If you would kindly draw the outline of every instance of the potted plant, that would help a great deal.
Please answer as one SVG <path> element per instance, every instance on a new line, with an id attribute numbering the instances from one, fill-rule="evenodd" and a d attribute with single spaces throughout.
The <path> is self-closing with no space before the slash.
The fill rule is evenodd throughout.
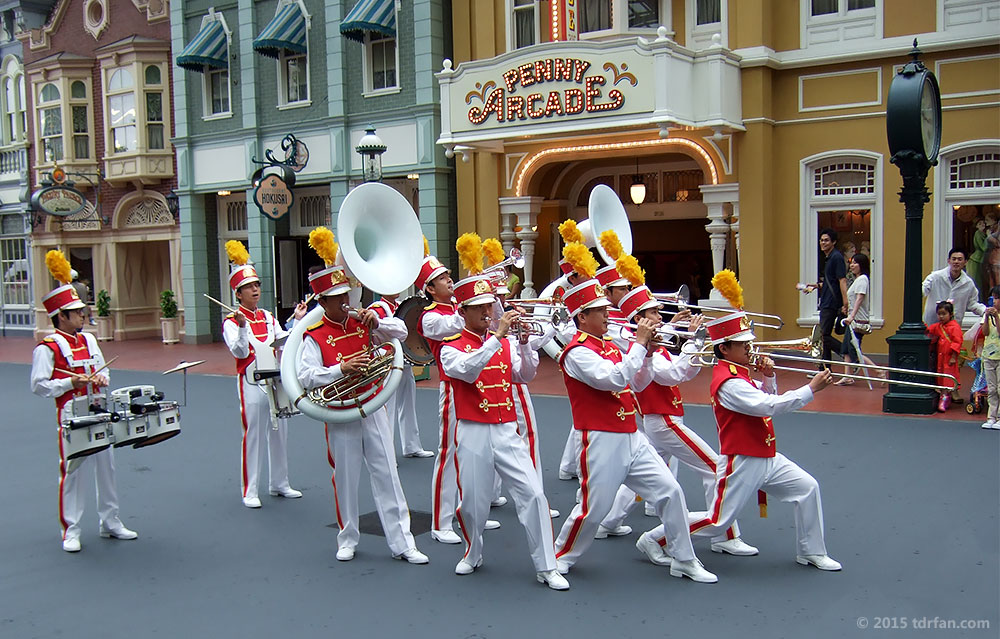
<path id="1" fill-rule="evenodd" d="M 178 309 L 174 294 L 172 290 L 166 290 L 161 293 L 160 299 L 162 335 L 164 344 L 172 344 L 179 342 L 179 321 L 177 317 L 177 313 Z"/>
<path id="2" fill-rule="evenodd" d="M 97 323 L 97 337 L 99 341 L 109 341 L 113 339 L 113 324 L 110 309 L 111 298 L 109 293 L 106 289 L 102 289 L 97 292 L 96 301 Z"/>

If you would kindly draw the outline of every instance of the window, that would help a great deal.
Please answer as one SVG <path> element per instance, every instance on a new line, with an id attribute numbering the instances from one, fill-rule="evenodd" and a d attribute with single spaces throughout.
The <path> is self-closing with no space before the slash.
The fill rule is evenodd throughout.
<path id="1" fill-rule="evenodd" d="M 695 50 L 707 48 L 713 44 L 713 37 L 718 35 L 723 46 L 728 43 L 728 30 L 725 25 L 727 20 L 728 2 L 721 0 L 686 0 L 686 25 L 687 37 L 686 46 Z"/>
<path id="2" fill-rule="evenodd" d="M 286 105 L 309 101 L 307 54 L 289 54 L 283 51 L 279 59 L 281 91 L 280 100 L 281 105 Z"/>
<path id="3" fill-rule="evenodd" d="M 210 70 L 206 67 L 205 77 L 206 93 L 208 97 L 207 104 L 207 115 L 216 115 L 227 114 L 231 112 L 230 107 L 229 72 L 228 68 Z"/>
<path id="4" fill-rule="evenodd" d="M 24 140 L 27 129 L 26 115 L 25 82 L 23 75 L 19 75 L 17 78 L 18 98 L 19 96 L 18 108 L 20 119 L 20 123 L 21 127 L 20 132 L 20 139 Z"/>
<path id="5" fill-rule="evenodd" d="M 696 5 L 696 25 L 702 25 L 712 24 L 721 22 L 721 0 L 697 0 Z"/>
<path id="6" fill-rule="evenodd" d="M 40 132 L 41 148 L 41 161 L 47 164 L 62 160 L 64 156 L 63 152 L 62 129 L 62 112 L 59 89 L 55 84 L 49 83 L 42 86 L 39 93 L 38 126 Z"/>
<path id="7" fill-rule="evenodd" d="M 662 24 L 670 29 L 670 3 L 663 0 L 577 0 L 578 9 L 577 32 L 582 36 L 586 35 L 601 36 L 627 33 L 631 30 L 654 31 Z"/>
<path id="8" fill-rule="evenodd" d="M 510 49 L 516 49 L 533 45 L 539 41 L 539 26 L 537 0 L 513 0 L 510 39 Z"/>
<path id="9" fill-rule="evenodd" d="M 90 146 L 88 102 L 86 83 L 78 80 L 71 83 L 70 106 L 72 119 L 73 153 L 75 159 L 90 159 Z"/>
<path id="10" fill-rule="evenodd" d="M 881 0 L 801 0 L 801 40 L 803 48 L 824 44 L 833 45 L 840 43 L 882 37 L 882 19 Z"/>
<path id="11" fill-rule="evenodd" d="M 996 188 L 1000 187 L 1000 153 L 979 153 L 957 158 L 949 163 L 950 168 L 949 175 L 949 189 Z"/>
<path id="12" fill-rule="evenodd" d="M 579 5 L 579 15 L 578 20 L 580 34 L 611 29 L 612 23 L 612 2 L 609 0 L 580 0 Z"/>
<path id="13" fill-rule="evenodd" d="M 372 32 L 368 34 L 366 48 L 366 92 L 373 92 L 398 88 L 397 77 L 397 71 L 398 63 L 396 41 L 394 37 L 386 36 Z"/>
<path id="14" fill-rule="evenodd" d="M 109 70 L 106 95 L 107 103 L 108 141 L 111 154 L 116 154 L 143 151 L 160 151 L 165 149 L 165 115 L 163 69 L 160 63 L 152 64 L 138 64 Z M 141 79 L 141 85 L 135 81 Z"/>
<path id="15" fill-rule="evenodd" d="M 164 150 L 164 139 L 163 96 L 161 85 L 161 72 L 158 65 L 147 65 L 145 72 L 145 82 L 148 88 L 145 92 L 147 139 L 148 148 L 152 150 Z"/>
<path id="16" fill-rule="evenodd" d="M 7 56 L 0 78 L 0 98 L 2 98 L 2 122 L 0 122 L 0 144 L 8 145 L 24 141 L 26 129 L 23 68 L 20 61 L 13 56 Z"/>
<path id="17" fill-rule="evenodd" d="M 875 0 L 811 0 L 811 15 L 816 16 L 840 13 L 842 10 L 851 11 L 862 9 L 871 9 L 875 7 Z"/>
<path id="18" fill-rule="evenodd" d="M 4 118 L 4 131 L 3 140 L 4 144 L 9 144 L 15 140 L 17 136 L 17 127 L 18 119 L 15 83 L 14 79 L 9 77 L 4 79 L 3 83 L 4 93 L 4 102 L 3 106 Z"/>
<path id="19" fill-rule="evenodd" d="M 137 150 L 136 109 L 133 77 L 129 70 L 122 68 L 112 72 L 108 85 L 108 121 L 110 126 L 111 148 L 111 153 L 122 153 Z"/>

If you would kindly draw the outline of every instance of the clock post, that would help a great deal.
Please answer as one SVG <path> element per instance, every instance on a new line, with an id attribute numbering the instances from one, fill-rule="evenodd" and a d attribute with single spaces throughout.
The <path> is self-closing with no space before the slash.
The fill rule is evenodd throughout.
<path id="1" fill-rule="evenodd" d="M 924 371 L 933 370 L 929 350 L 930 338 L 926 336 L 922 316 L 922 225 L 924 205 L 931 198 L 925 184 L 929 168 L 936 165 L 941 133 L 941 110 L 939 89 L 935 76 L 919 59 L 920 52 L 914 39 L 914 47 L 910 54 L 912 58 L 893 78 L 888 94 L 886 124 L 891 161 L 899 170 L 904 184 L 899 194 L 905 210 L 905 238 L 903 320 L 896 333 L 887 340 L 889 345 L 889 366 Z M 890 374 L 890 389 L 883 397 L 883 411 L 890 413 L 928 414 L 935 412 L 937 395 L 934 390 L 892 385 L 892 379 L 919 382 L 927 380 L 903 373 Z"/>

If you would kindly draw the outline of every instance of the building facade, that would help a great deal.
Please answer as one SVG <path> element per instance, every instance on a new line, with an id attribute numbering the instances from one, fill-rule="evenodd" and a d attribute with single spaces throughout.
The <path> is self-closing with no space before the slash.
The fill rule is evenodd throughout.
<path id="1" fill-rule="evenodd" d="M 166 3 L 149 0 L 58 0 L 43 25 L 21 32 L 27 90 L 26 130 L 30 149 L 28 183 L 32 191 L 50 182 L 54 170 L 61 169 L 88 200 L 81 212 L 64 217 L 35 215 L 30 260 L 36 333 L 52 328 L 39 300 L 54 285 L 43 260 L 47 250 L 61 248 L 90 290 L 90 304 L 101 289 L 109 291 L 115 340 L 160 335 L 160 293 L 166 289 L 181 295 L 179 226 L 167 199 L 175 184 L 171 84 L 170 25 Z"/>
<path id="2" fill-rule="evenodd" d="M 308 232 L 320 224 L 336 229 L 337 210 L 350 189 L 362 180 L 361 158 L 354 149 L 368 126 L 374 126 L 388 149 L 382 156 L 384 182 L 400 190 L 411 204 L 433 249 L 448 254 L 455 238 L 454 169 L 437 141 L 440 131 L 440 96 L 434 74 L 451 51 L 449 17 L 442 0 L 336 0 L 282 0 L 210 2 L 205 0 L 171 6 L 172 40 L 175 52 L 176 138 L 184 272 L 185 339 L 191 343 L 218 339 L 222 312 L 203 295 L 230 300 L 225 242 L 234 238 L 245 242 L 262 280 L 262 306 L 275 309 L 282 320 L 306 294 L 306 270 L 319 260 L 307 245 Z M 262 214 L 253 202 L 254 176 L 268 150 L 283 158 L 281 140 L 290 133 L 308 147 L 308 163 L 296 174 L 291 208 L 276 221 Z"/>
<path id="3" fill-rule="evenodd" d="M 889 161 L 884 119 L 889 85 L 917 38 L 924 63 L 937 74 L 943 98 L 942 156 L 927 181 L 934 195 L 925 210 L 923 260 L 925 272 L 944 266 L 950 246 L 990 245 L 977 256 L 985 266 L 977 276 L 982 291 L 1000 270 L 1000 2 L 991 0 L 495 0 L 481 3 L 453 3 L 454 55 L 441 68 L 442 147 L 463 160 L 456 163 L 459 232 L 472 230 L 519 244 L 530 259 L 525 274 L 528 295 L 555 279 L 561 243 L 555 228 L 562 219 L 587 219 L 589 192 L 602 183 L 618 192 L 632 226 L 633 248 L 654 291 L 669 292 L 687 284 L 695 297 L 710 298 L 710 276 L 724 266 L 738 270 L 748 310 L 780 314 L 788 327 L 780 334 L 762 331 L 767 338 L 786 338 L 818 323 L 816 294 L 802 295 L 795 284 L 818 281 L 818 230 L 833 227 L 844 255 L 862 252 L 871 257 L 870 309 L 877 332 L 865 342 L 873 353 L 888 352 L 885 340 L 902 320 L 903 205 L 897 201 L 902 179 Z M 640 183 L 646 196 L 634 202 L 630 194 Z"/>

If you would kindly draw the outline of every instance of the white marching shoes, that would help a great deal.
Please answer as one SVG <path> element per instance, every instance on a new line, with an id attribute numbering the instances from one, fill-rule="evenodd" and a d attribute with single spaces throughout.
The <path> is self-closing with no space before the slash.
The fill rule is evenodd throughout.
<path id="1" fill-rule="evenodd" d="M 741 538 L 737 537 L 721 542 L 715 542 L 711 544 L 711 548 L 712 552 L 721 553 L 725 553 L 736 556 L 753 556 L 759 553 L 757 548 L 743 542 Z"/>
<path id="2" fill-rule="evenodd" d="M 501 523 L 497 520 L 487 519 L 485 525 L 484 530 L 492 530 L 497 529 L 501 527 Z"/>
<path id="3" fill-rule="evenodd" d="M 599 527 L 595 534 L 595 539 L 603 539 L 609 536 L 626 536 L 632 533 L 632 528 L 627 525 L 620 525 L 613 529 L 607 528 L 600 524 Z"/>
<path id="4" fill-rule="evenodd" d="M 547 571 L 541 571 L 536 573 L 536 577 L 539 583 L 545 583 L 550 589 L 562 591 L 563 590 L 568 590 L 570 586 L 568 581 L 560 574 L 558 570 L 551 570 Z"/>
<path id="5" fill-rule="evenodd" d="M 696 558 L 688 561 L 681 561 L 674 559 L 671 564 L 670 571 L 671 576 L 682 578 L 687 577 L 696 582 L 703 583 L 715 583 L 719 580 L 716 575 L 706 570 L 700 560 Z"/>
<path id="6" fill-rule="evenodd" d="M 436 453 L 426 450 L 422 449 L 411 453 L 405 453 L 402 457 L 411 458 L 425 458 L 434 457 Z"/>
<path id="7" fill-rule="evenodd" d="M 474 565 L 467 561 L 464 558 L 456 564 L 455 571 L 455 575 L 465 575 L 472 574 L 474 570 L 482 565 L 482 558 Z"/>
<path id="8" fill-rule="evenodd" d="M 828 571 L 838 571 L 842 569 L 842 565 L 827 555 L 807 555 L 796 557 L 796 563 L 803 565 L 811 565 L 821 570 Z"/>
<path id="9" fill-rule="evenodd" d="M 491 501 L 491 507 L 501 507 L 507 504 L 509 502 L 505 496 L 500 496 L 496 499 Z"/>
<path id="10" fill-rule="evenodd" d="M 127 528 L 119 521 L 116 525 L 104 526 L 106 525 L 101 525 L 99 532 L 100 537 L 105 538 L 113 538 L 121 540 L 133 540 L 138 538 L 138 534 L 134 531 Z"/>
<path id="11" fill-rule="evenodd" d="M 397 559 L 404 560 L 411 564 L 415 564 L 420 565 L 429 563 L 429 558 L 415 547 L 408 549 L 399 555 L 394 556 Z"/>
<path id="12" fill-rule="evenodd" d="M 248 508 L 257 509 L 261 508 L 261 503 L 259 497 L 246 497 L 242 500 L 244 506 Z"/>
<path id="13" fill-rule="evenodd" d="M 550 508 L 549 507 L 549 512 L 550 518 L 554 519 L 560 517 L 561 515 L 560 511 L 556 509 Z"/>
<path id="14" fill-rule="evenodd" d="M 62 546 L 64 551 L 72 553 L 79 552 L 82 547 L 79 538 L 74 537 L 70 537 L 63 540 Z"/>
<path id="15" fill-rule="evenodd" d="M 350 546 L 344 546 L 339 548 L 336 554 L 336 559 L 339 561 L 348 561 L 352 560 L 355 556 L 355 551 L 354 547 Z"/>
<path id="16" fill-rule="evenodd" d="M 271 496 L 279 496 L 288 499 L 295 499 L 303 497 L 301 492 L 289 486 L 284 488 L 268 490 Z"/>
<path id="17" fill-rule="evenodd" d="M 452 530 L 431 530 L 431 537 L 436 541 L 447 544 L 458 544 L 462 542 L 462 540 L 460 536 Z"/>
<path id="18" fill-rule="evenodd" d="M 671 558 L 659 544 L 647 533 L 642 533 L 636 543 L 636 548 L 645 555 L 651 563 L 660 566 L 670 566 L 672 562 Z"/>

